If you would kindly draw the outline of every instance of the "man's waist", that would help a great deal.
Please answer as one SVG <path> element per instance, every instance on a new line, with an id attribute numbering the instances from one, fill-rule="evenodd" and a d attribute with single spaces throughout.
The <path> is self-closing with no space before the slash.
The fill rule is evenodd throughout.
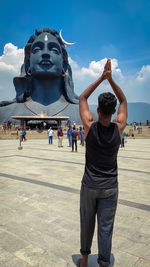
<path id="1" fill-rule="evenodd" d="M 91 188 L 114 188 L 118 186 L 118 178 L 117 180 L 118 175 L 106 177 L 107 176 L 96 176 L 88 175 L 85 171 L 83 176 L 82 183 L 83 184 L 88 187 Z"/>

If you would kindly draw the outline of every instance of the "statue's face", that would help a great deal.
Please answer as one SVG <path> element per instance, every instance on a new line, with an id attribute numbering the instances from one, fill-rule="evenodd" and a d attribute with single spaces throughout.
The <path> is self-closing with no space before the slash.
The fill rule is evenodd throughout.
<path id="1" fill-rule="evenodd" d="M 45 75 L 53 77 L 59 77 L 62 73 L 63 65 L 63 61 L 61 48 L 59 43 L 55 37 L 49 33 L 43 32 L 45 33 L 40 34 L 37 38 L 33 43 L 31 47 L 30 60 L 30 64 L 31 74 L 34 76 L 38 76 Z"/>

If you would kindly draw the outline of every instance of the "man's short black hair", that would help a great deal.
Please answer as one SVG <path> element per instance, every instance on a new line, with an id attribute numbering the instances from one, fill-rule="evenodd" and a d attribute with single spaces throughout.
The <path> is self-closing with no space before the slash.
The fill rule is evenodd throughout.
<path id="1" fill-rule="evenodd" d="M 109 115 L 113 114 L 113 110 L 114 111 L 117 104 L 117 100 L 115 96 L 116 95 L 111 94 L 113 93 L 107 92 L 109 93 L 103 93 L 99 95 L 98 100 L 98 107 L 103 114 L 107 116 L 108 115 Z"/>

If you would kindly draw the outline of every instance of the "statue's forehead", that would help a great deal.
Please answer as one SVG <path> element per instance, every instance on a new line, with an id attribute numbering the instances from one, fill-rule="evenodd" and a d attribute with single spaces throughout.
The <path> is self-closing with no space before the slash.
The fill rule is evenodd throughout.
<path id="1" fill-rule="evenodd" d="M 33 44 L 39 41 L 41 42 L 48 43 L 46 42 L 50 43 L 49 42 L 57 43 L 60 47 L 60 45 L 57 39 L 54 35 L 53 35 L 49 33 L 46 32 L 42 33 L 37 37 L 33 43 Z"/>

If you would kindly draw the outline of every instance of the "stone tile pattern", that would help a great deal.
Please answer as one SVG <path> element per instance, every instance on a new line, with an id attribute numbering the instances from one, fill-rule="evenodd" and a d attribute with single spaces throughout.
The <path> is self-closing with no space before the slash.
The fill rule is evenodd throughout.
<path id="1" fill-rule="evenodd" d="M 40 267 L 73 267 L 79 258 L 80 240 L 79 205 L 79 194 L 81 181 L 84 169 L 85 149 L 78 144 L 78 153 L 71 153 L 67 140 L 63 139 L 63 148 L 57 148 L 57 140 L 54 140 L 54 145 L 48 145 L 47 140 L 29 140 L 23 143 L 23 150 L 18 150 L 19 140 L 0 140 L 0 163 L 0 251 L 0 266 L 19 267 L 39 266 Z M 149 208 L 150 204 L 150 139 L 131 139 L 126 142 L 124 149 L 120 149 L 118 158 L 119 174 L 119 202 L 115 222 L 113 238 L 112 255 L 112 262 L 111 266 L 118 267 L 146 267 L 150 266 L 150 212 Z M 92 253 L 89 258 L 89 267 L 97 267 L 97 239 L 95 230 L 95 235 L 93 240 Z"/>

